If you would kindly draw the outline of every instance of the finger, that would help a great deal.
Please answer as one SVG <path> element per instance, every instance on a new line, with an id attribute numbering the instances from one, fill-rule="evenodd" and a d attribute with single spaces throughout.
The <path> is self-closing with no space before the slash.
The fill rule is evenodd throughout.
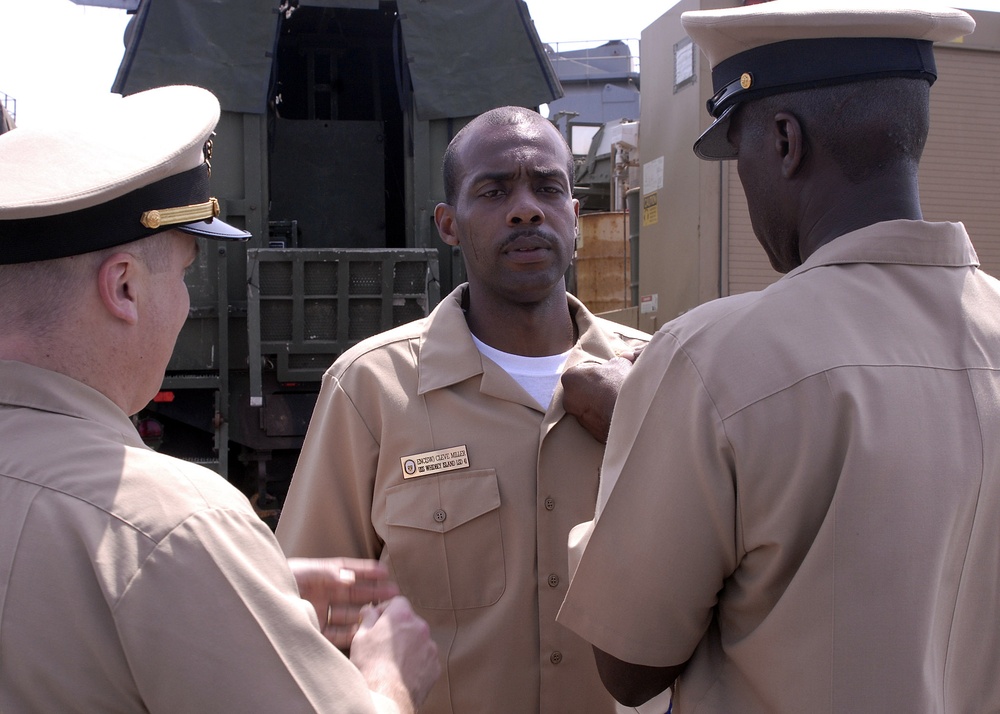
<path id="1" fill-rule="evenodd" d="M 400 594 L 398 585 L 393 581 L 358 581 L 356 584 L 350 587 L 348 593 L 349 601 L 355 604 L 360 605 L 371 602 L 379 602 L 390 599 Z"/>
<path id="2" fill-rule="evenodd" d="M 339 568 L 353 571 L 357 578 L 374 579 L 382 579 L 391 577 L 388 568 L 378 560 L 357 558 L 336 558 L 334 564 Z"/>
<path id="3" fill-rule="evenodd" d="M 353 606 L 357 608 L 365 604 L 387 600 L 399 595 L 399 588 L 394 581 L 359 581 L 352 585 L 332 580 L 328 580 L 323 585 L 321 591 L 311 593 L 310 601 L 330 602 L 336 605 Z"/>
<path id="4" fill-rule="evenodd" d="M 362 606 L 345 604 L 331 603 L 327 605 L 325 615 L 325 622 L 327 627 L 347 627 L 356 626 L 359 622 Z"/>
<path id="5" fill-rule="evenodd" d="M 324 637 L 335 646 L 342 650 L 349 650 L 351 644 L 359 628 L 358 622 L 345 627 L 328 627 L 323 630 Z"/>
<path id="6" fill-rule="evenodd" d="M 368 579 L 359 577 L 355 572 L 345 568 L 335 567 L 328 564 L 320 568 L 316 568 L 306 571 L 300 567 L 296 574 L 300 595 L 312 602 L 322 605 L 326 602 L 361 605 L 370 602 L 388 599 L 399 594 L 398 585 L 390 578 Z"/>

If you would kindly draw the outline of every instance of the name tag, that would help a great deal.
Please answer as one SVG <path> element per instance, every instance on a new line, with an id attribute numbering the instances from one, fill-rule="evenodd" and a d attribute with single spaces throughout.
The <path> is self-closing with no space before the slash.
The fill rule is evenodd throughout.
<path id="1" fill-rule="evenodd" d="M 429 452 L 401 457 L 401 465 L 404 479 L 446 472 L 469 467 L 466 445 L 462 445 Z"/>

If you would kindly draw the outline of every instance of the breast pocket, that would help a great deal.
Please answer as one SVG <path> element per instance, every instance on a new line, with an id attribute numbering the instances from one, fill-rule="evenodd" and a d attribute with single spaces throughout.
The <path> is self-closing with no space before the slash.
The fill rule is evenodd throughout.
<path id="1" fill-rule="evenodd" d="M 492 468 L 416 479 L 387 489 L 386 496 L 387 546 L 393 570 L 402 591 L 416 606 L 434 609 L 461 609 L 488 606 L 498 601 L 505 587 L 503 548 L 499 514 L 500 498 L 496 474 Z"/>

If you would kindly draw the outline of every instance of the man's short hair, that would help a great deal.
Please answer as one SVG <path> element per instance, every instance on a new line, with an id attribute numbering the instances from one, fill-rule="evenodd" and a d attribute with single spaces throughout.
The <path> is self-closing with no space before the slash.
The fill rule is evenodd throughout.
<path id="1" fill-rule="evenodd" d="M 449 144 L 443 156 L 442 169 L 445 192 L 445 202 L 450 205 L 455 205 L 461 181 L 461 169 L 458 154 L 461 146 L 474 128 L 483 124 L 495 126 L 512 126 L 522 124 L 547 124 L 561 139 L 567 155 L 567 173 L 571 188 L 575 174 L 575 165 L 571 149 L 559 130 L 550 122 L 539 114 L 527 108 L 515 106 L 505 106 L 492 109 L 476 117 L 458 132 Z"/>
<path id="2" fill-rule="evenodd" d="M 7 264 L 0 263 L 0 328 L 12 332 L 16 330 L 37 338 L 43 336 L 60 324 L 71 306 L 78 301 L 88 283 L 95 283 L 97 271 L 102 262 L 116 252 L 127 252 L 137 257 L 152 272 L 157 273 L 168 269 L 173 238 L 168 231 L 129 243 L 84 254 L 43 261 Z"/>
<path id="3" fill-rule="evenodd" d="M 919 79 L 884 78 L 774 95 L 746 103 L 742 108 L 741 130 L 746 136 L 765 131 L 771 119 L 779 111 L 789 111 L 798 118 L 807 141 L 815 143 L 827 150 L 850 182 L 858 183 L 876 176 L 889 169 L 905 165 L 916 171 L 929 132 L 929 84 Z"/>

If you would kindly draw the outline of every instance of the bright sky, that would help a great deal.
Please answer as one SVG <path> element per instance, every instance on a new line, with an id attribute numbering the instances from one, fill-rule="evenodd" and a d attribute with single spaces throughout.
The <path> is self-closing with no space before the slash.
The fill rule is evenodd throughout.
<path id="1" fill-rule="evenodd" d="M 35 124 L 49 114 L 71 111 L 108 96 L 123 52 L 123 32 L 130 16 L 124 10 L 76 5 L 70 0 L 0 0 L 0 92 L 16 100 L 17 123 L 21 126 Z M 601 42 L 614 39 L 639 39 L 642 30 L 675 4 L 676 0 L 526 0 L 542 42 L 548 43 Z M 1000 0 L 967 0 L 962 7 L 1000 10 Z M 565 49 L 578 48 L 582 45 L 567 45 Z"/>

